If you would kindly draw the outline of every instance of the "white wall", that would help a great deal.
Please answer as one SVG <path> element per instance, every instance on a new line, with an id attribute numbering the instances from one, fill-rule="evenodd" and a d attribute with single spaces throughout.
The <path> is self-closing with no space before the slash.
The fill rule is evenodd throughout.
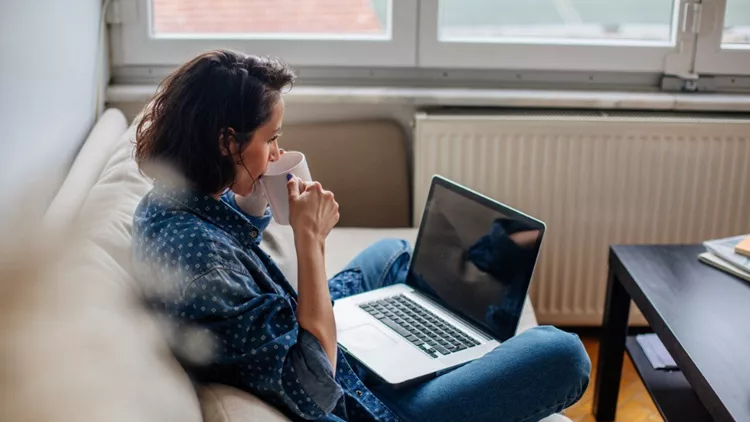
<path id="1" fill-rule="evenodd" d="M 0 217 L 10 210 L 18 209 L 17 199 L 23 191 L 33 190 L 32 198 L 23 198 L 48 203 L 94 121 L 94 100 L 100 0 L 0 0 Z"/>

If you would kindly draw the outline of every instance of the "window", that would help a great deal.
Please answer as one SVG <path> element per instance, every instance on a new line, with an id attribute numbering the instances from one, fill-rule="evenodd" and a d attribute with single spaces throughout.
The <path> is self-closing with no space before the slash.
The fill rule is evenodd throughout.
<path id="1" fill-rule="evenodd" d="M 426 66 L 441 67 L 561 70 L 572 71 L 664 72 L 666 56 L 685 54 L 677 46 L 677 35 L 680 0 L 524 0 L 437 0 L 421 3 L 421 22 L 419 63 Z"/>
<path id="2" fill-rule="evenodd" d="M 301 1 L 297 0 L 271 1 L 248 1 L 228 0 L 216 1 L 194 0 L 151 0 L 151 15 L 152 35 L 158 38 L 209 38 L 226 37 L 289 39 L 360 39 L 387 40 L 390 36 L 391 15 L 389 11 L 392 2 L 385 0 L 361 1 Z"/>
<path id="3" fill-rule="evenodd" d="M 750 0 L 713 0 L 701 4 L 701 14 L 698 45 L 696 51 L 695 71 L 699 74 L 735 75 L 744 74 L 750 74 Z"/>
<path id="4" fill-rule="evenodd" d="M 551 75 L 557 72 L 604 72 L 678 76 L 687 79 L 702 75 L 733 75 L 750 74 L 750 0 L 357 0 L 112 0 L 119 13 L 112 19 L 111 36 L 114 66 L 176 66 L 203 50 L 224 47 L 260 54 L 281 56 L 295 66 L 313 68 L 372 68 L 536 71 Z"/>
<path id="5" fill-rule="evenodd" d="M 438 38 L 440 42 L 512 42 L 561 43 L 583 41 L 593 41 L 600 42 L 625 40 L 664 43 L 670 42 L 672 36 L 673 0 L 636 0 L 622 1 L 580 0 L 528 0 L 521 2 L 514 0 L 439 0 L 439 13 Z"/>
<path id="6" fill-rule="evenodd" d="M 235 49 L 261 55 L 277 55 L 297 66 L 416 66 L 416 28 L 417 0 L 113 0 L 120 15 L 112 18 L 111 37 L 114 65 L 177 65 L 205 50 L 222 47 Z"/>
<path id="7" fill-rule="evenodd" d="M 726 6 L 725 18 L 723 27 L 722 42 L 724 48 L 747 48 L 750 44 L 750 1 L 743 1 L 729 0 Z"/>

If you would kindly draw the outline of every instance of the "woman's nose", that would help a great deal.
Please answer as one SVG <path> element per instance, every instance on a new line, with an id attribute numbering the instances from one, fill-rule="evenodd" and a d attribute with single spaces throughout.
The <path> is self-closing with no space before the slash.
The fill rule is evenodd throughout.
<path id="1" fill-rule="evenodd" d="M 271 151 L 270 161 L 273 162 L 279 160 L 280 156 L 280 149 L 277 142 L 274 142 L 273 147 Z"/>

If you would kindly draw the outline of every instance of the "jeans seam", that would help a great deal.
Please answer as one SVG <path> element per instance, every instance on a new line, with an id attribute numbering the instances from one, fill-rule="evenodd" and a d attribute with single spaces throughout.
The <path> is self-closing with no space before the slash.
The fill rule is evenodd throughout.
<path id="1" fill-rule="evenodd" d="M 409 249 L 406 247 L 402 246 L 397 252 L 393 254 L 385 266 L 384 270 L 382 271 L 378 280 L 378 286 L 383 286 L 384 279 L 391 269 L 396 260 Z"/>

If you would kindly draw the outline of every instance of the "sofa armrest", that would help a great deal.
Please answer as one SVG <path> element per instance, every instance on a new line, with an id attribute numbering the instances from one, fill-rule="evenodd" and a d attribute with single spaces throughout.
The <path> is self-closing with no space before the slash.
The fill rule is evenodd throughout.
<path id="1" fill-rule="evenodd" d="M 60 188 L 48 208 L 44 217 L 45 223 L 51 225 L 65 226 L 74 220 L 78 214 L 90 190 L 94 186 L 112 155 L 114 150 L 121 145 L 121 137 L 128 127 L 126 120 L 122 112 L 116 109 L 109 109 L 104 112 L 95 125 L 84 142 Z"/>

